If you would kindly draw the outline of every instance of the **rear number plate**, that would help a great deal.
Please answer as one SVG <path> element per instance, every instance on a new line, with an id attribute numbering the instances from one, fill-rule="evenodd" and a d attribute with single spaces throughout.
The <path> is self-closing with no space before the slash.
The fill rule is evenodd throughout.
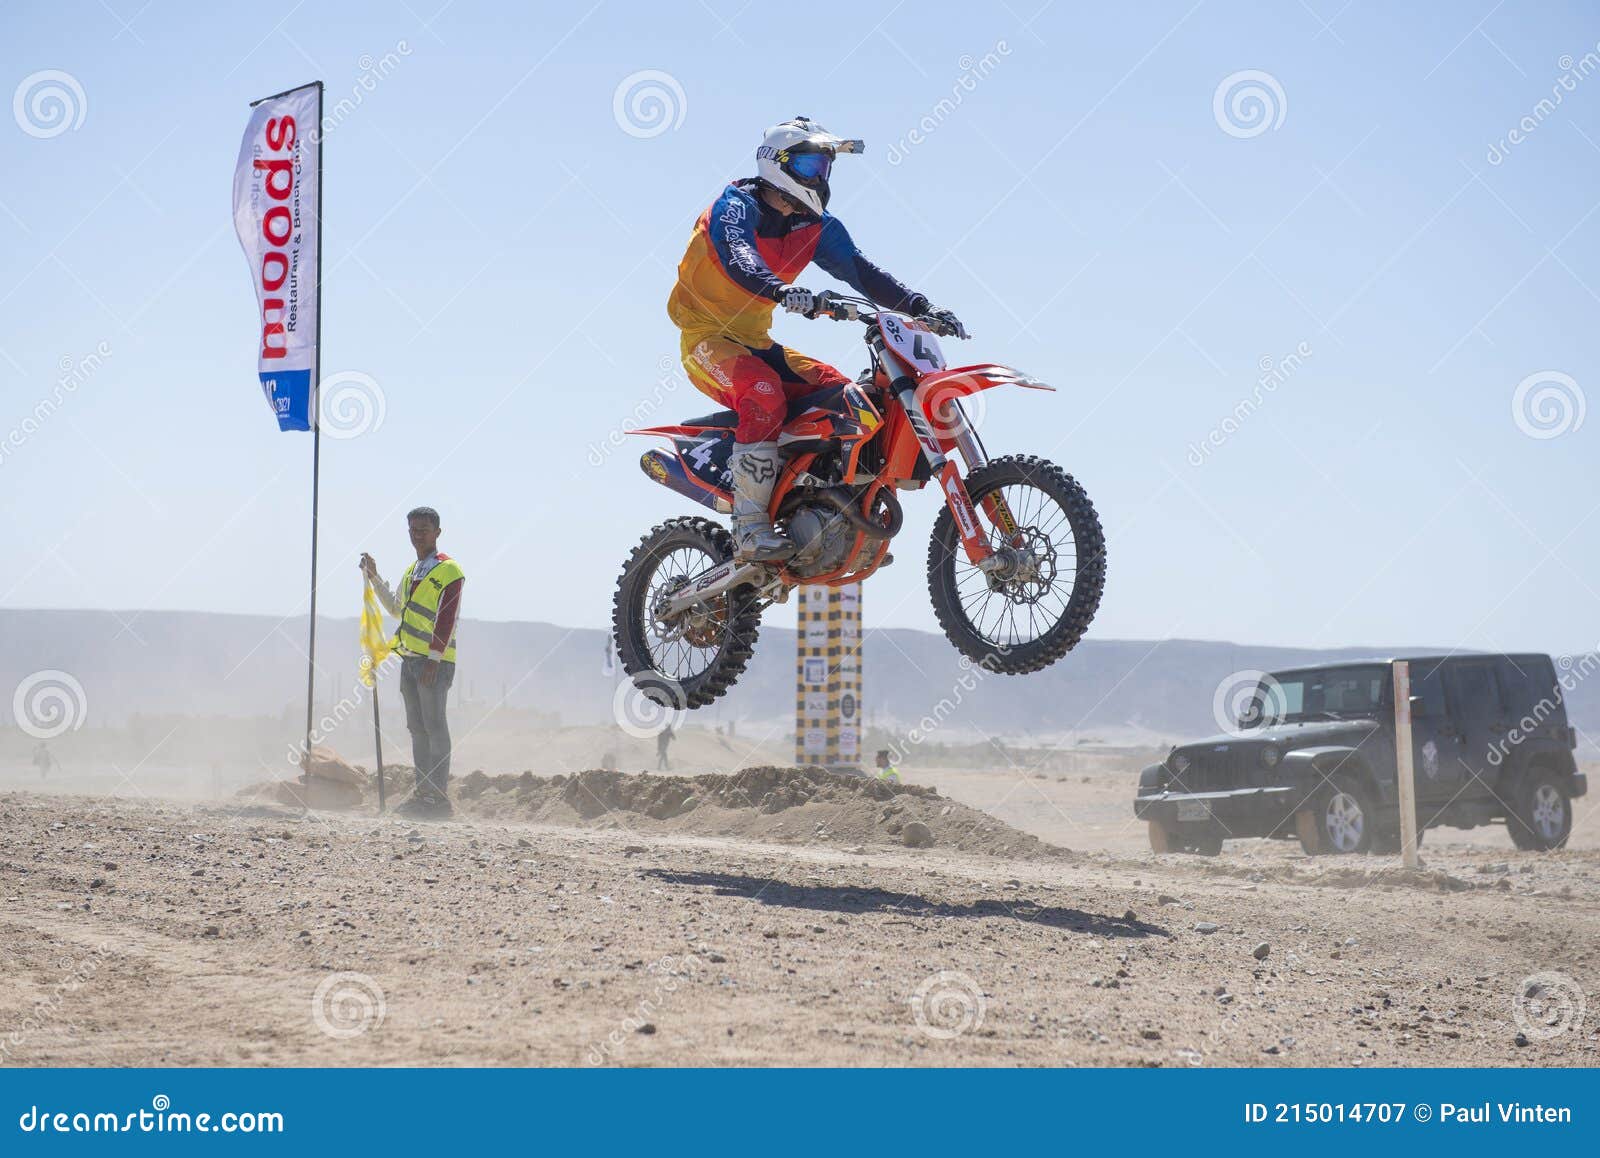
<path id="1" fill-rule="evenodd" d="M 1177 805 L 1177 820 L 1182 821 L 1202 821 L 1209 820 L 1211 815 L 1209 805 L 1203 801 L 1180 801 Z"/>

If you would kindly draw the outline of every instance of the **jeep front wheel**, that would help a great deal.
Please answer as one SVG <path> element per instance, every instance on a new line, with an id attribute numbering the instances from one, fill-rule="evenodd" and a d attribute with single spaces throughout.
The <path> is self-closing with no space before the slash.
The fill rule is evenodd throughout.
<path id="1" fill-rule="evenodd" d="M 1296 829 L 1303 849 L 1308 855 L 1365 853 L 1372 848 L 1376 827 L 1376 818 L 1370 794 L 1359 782 L 1347 777 L 1339 777 L 1318 794 L 1311 807 L 1298 815 Z"/>

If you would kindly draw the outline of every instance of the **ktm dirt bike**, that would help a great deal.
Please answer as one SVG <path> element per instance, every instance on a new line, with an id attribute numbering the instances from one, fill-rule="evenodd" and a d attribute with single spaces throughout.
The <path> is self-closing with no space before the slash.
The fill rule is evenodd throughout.
<path id="1" fill-rule="evenodd" d="M 1103 533 L 1091 501 L 1071 474 L 1033 455 L 989 458 L 962 401 L 1001 384 L 1054 390 L 1016 369 L 989 363 L 948 369 L 936 335 L 951 333 L 945 322 L 879 309 L 865 299 L 823 292 L 812 315 L 863 323 L 872 365 L 853 383 L 823 388 L 790 403 L 778 444 L 788 457 L 771 500 L 770 517 L 798 547 L 788 560 L 736 562 L 730 532 L 705 517 L 674 518 L 654 527 L 636 546 L 621 570 L 614 602 L 614 638 L 623 666 L 645 696 L 674 708 L 693 708 L 712 703 L 737 680 L 751 656 L 763 610 L 801 584 L 841 585 L 864 579 L 890 560 L 889 546 L 903 523 L 898 492 L 935 484 L 946 502 L 933 531 L 926 564 L 935 616 L 955 648 L 990 671 L 1009 674 L 1037 671 L 1057 661 L 1078 643 L 1097 611 L 1105 579 Z M 648 477 L 722 514 L 732 511 L 729 459 L 738 415 L 729 409 L 697 420 L 633 431 L 668 439 L 673 449 L 646 451 L 640 463 Z M 955 451 L 965 461 L 965 475 L 950 455 Z"/>

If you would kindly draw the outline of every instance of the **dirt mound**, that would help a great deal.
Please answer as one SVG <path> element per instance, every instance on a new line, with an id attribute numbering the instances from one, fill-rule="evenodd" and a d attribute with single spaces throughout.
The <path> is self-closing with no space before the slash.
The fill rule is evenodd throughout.
<path id="1" fill-rule="evenodd" d="M 375 782 L 362 766 L 350 763 L 329 746 L 312 746 L 305 776 L 252 784 L 240 790 L 236 796 L 255 801 L 328 810 L 360 808 L 369 790 L 376 792 Z M 386 773 L 386 784 L 391 783 Z"/>
<path id="2" fill-rule="evenodd" d="M 734 773 L 688 777 L 634 774 L 597 770 L 541 779 L 530 774 L 491 776 L 475 771 L 453 785 L 460 815 L 656 832 L 682 832 L 784 843 L 824 842 L 848 846 L 926 844 L 924 825 L 934 847 L 1022 858 L 1054 857 L 1064 852 L 977 810 L 939 796 L 935 789 L 843 775 L 818 767 L 761 766 Z"/>

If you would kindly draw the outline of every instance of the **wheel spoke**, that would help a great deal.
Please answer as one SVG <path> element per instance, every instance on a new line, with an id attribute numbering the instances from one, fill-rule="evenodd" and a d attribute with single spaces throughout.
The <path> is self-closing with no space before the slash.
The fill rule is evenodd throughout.
<path id="1" fill-rule="evenodd" d="M 652 667 L 669 678 L 681 683 L 707 670 L 720 655 L 721 645 L 709 647 L 696 644 L 683 634 L 688 625 L 681 617 L 673 629 L 664 631 L 654 617 L 654 608 L 663 596 L 679 588 L 699 574 L 721 562 L 702 549 L 684 546 L 672 549 L 659 556 L 647 581 L 641 611 L 648 657 Z M 712 607 L 703 610 L 707 615 L 719 609 Z"/>
<path id="2" fill-rule="evenodd" d="M 998 459 L 968 480 L 968 493 L 978 511 L 983 537 L 998 557 L 987 570 L 971 564 L 954 538 L 943 538 L 933 557 L 936 598 L 955 614 L 969 640 L 961 643 L 971 656 L 980 654 L 971 647 L 1009 649 L 1044 643 L 1044 662 L 1051 662 L 1076 642 L 1086 620 L 1097 609 L 1100 583 L 1085 584 L 1083 577 L 1103 574 L 1102 540 L 1092 509 L 1064 473 L 1049 463 Z M 1003 533 L 985 503 L 1003 504 L 1015 532 Z M 1013 658 L 1005 670 L 1025 670 L 1033 654 Z"/>

